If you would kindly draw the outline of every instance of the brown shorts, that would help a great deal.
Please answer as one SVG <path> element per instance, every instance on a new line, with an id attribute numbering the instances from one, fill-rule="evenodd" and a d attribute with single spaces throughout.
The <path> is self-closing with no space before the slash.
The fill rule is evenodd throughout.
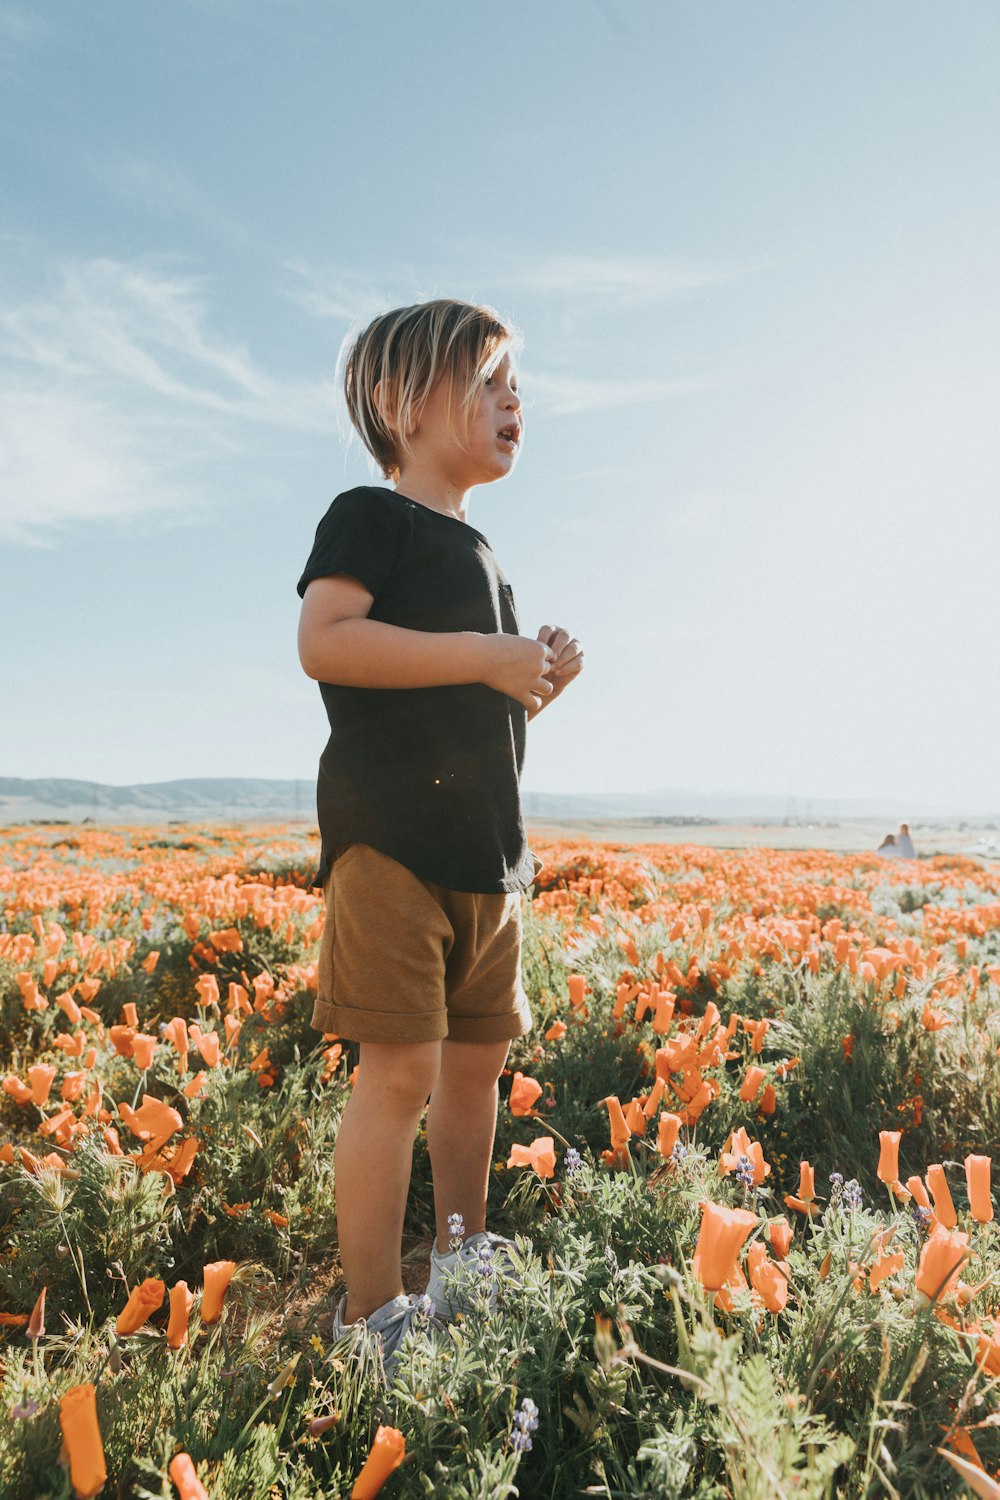
<path id="1" fill-rule="evenodd" d="M 521 890 L 506 894 L 457 891 L 423 879 L 395 860 L 368 845 L 357 842 L 336 855 L 324 883 L 326 915 L 318 962 L 318 990 L 311 1023 L 314 1028 L 350 1040 L 395 1043 L 413 1043 L 449 1039 L 472 1042 L 491 1042 L 514 1038 L 531 1030 L 533 1021 L 521 978 Z M 542 863 L 534 856 L 537 875 Z"/>

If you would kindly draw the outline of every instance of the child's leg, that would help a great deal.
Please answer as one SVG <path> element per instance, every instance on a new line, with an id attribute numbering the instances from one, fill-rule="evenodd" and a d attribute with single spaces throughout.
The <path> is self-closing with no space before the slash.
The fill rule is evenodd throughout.
<path id="1" fill-rule="evenodd" d="M 510 1041 L 483 1043 L 446 1039 L 440 1042 L 440 1070 L 431 1094 L 426 1125 L 428 1149 L 432 1167 L 438 1251 L 446 1254 L 449 1249 L 448 1216 L 457 1212 L 462 1215 L 466 1237 L 485 1229 L 488 1184 L 498 1112 L 498 1081 L 509 1053 Z"/>
<path id="2" fill-rule="evenodd" d="M 403 1291 L 401 1271 L 402 1230 L 411 1171 L 413 1144 L 422 1110 L 439 1074 L 441 1041 L 410 1044 L 361 1042 L 358 1073 L 337 1134 L 334 1164 L 339 1253 L 348 1291 L 346 1322 L 365 1317 Z"/>

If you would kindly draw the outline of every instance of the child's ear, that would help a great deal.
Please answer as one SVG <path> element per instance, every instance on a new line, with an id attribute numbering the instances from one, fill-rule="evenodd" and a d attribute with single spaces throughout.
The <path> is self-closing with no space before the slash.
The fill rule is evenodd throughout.
<path id="1" fill-rule="evenodd" d="M 381 380 L 376 383 L 372 393 L 373 403 L 385 427 L 391 431 L 395 431 L 395 424 L 387 410 L 388 392 L 386 392 L 386 400 L 383 402 L 383 384 Z"/>

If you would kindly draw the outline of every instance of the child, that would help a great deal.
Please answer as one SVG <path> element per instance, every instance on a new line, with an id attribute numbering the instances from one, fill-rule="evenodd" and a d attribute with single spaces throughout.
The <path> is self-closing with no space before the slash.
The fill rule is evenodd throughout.
<path id="1" fill-rule="evenodd" d="M 322 850 L 313 884 L 323 886 L 327 910 L 312 1026 L 360 1043 L 360 1063 L 334 1148 L 339 1252 L 347 1287 L 334 1319 L 334 1338 L 359 1319 L 380 1336 L 388 1370 L 417 1310 L 443 1318 L 457 1306 L 441 1275 L 512 1244 L 484 1227 L 499 1082 L 512 1039 L 531 1030 L 532 1018 L 520 978 L 521 896 L 543 866 L 527 846 L 519 793 L 527 723 L 583 669 L 580 643 L 561 627 L 543 626 L 535 639 L 520 635 L 513 594 L 484 535 L 468 522 L 468 491 L 509 475 L 519 454 L 524 424 L 513 353 L 519 335 L 489 307 L 439 299 L 381 314 L 351 343 L 344 366 L 344 389 L 351 421 L 394 489 L 363 485 L 337 495 L 320 524 L 300 583 L 299 655 L 305 673 L 318 681 L 332 730 L 319 767 L 317 801 Z M 419 1299 L 402 1293 L 401 1244 L 414 1138 L 428 1095 L 427 1139 L 432 1168 L 437 1232 L 427 1292 Z M 459 1214 L 461 1249 L 450 1247 Z"/>

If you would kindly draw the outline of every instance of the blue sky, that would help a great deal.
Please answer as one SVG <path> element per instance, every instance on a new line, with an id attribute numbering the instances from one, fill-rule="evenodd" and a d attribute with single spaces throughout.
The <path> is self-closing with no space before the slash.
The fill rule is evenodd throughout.
<path id="1" fill-rule="evenodd" d="M 0 589 L 8 706 L 0 732 L 0 775 L 71 776 L 120 783 L 205 774 L 313 778 L 327 730 L 318 690 L 297 664 L 295 586 L 319 519 L 339 489 L 382 480 L 344 421 L 333 371 L 347 329 L 387 307 L 443 295 L 489 302 L 522 328 L 526 444 L 511 478 L 473 492 L 469 511 L 514 586 L 523 634 L 563 624 L 585 645 L 586 671 L 530 728 L 523 786 L 534 791 L 638 791 L 658 787 L 897 799 L 900 805 L 996 810 L 1000 698 L 997 681 L 1000 328 L 1000 11 L 993 1 L 819 0 L 548 0 L 491 10 L 452 0 L 421 7 L 377 0 L 111 0 L 89 7 L 0 2 Z"/>

